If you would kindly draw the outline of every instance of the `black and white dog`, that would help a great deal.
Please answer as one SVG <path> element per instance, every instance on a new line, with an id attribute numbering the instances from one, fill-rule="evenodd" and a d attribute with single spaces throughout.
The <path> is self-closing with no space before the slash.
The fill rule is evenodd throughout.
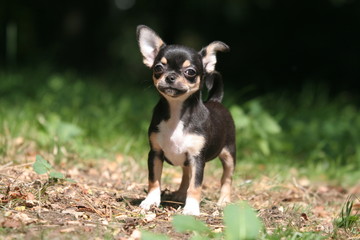
<path id="1" fill-rule="evenodd" d="M 201 192 L 205 163 L 219 156 L 223 166 L 223 174 L 221 180 L 220 198 L 218 204 L 222 205 L 230 201 L 232 177 L 236 161 L 235 132 L 234 122 L 229 112 L 221 103 L 223 95 L 223 84 L 220 74 L 215 71 L 216 57 L 216 52 L 230 50 L 227 45 L 219 41 L 213 42 L 199 52 L 191 48 L 179 45 L 166 45 L 158 35 L 151 29 L 141 24 L 137 29 L 137 37 L 144 64 L 153 70 L 153 82 L 160 95 L 160 99 L 154 110 L 148 134 L 151 149 L 148 156 L 149 184 L 147 197 L 139 206 L 147 210 L 153 205 L 159 206 L 161 199 L 161 177 L 164 160 L 172 165 L 181 166 L 183 171 L 182 181 L 179 189 L 174 194 L 174 198 L 186 202 L 182 213 L 192 215 L 200 215 Z M 203 103 L 201 93 L 204 83 L 209 90 L 208 99 Z"/>

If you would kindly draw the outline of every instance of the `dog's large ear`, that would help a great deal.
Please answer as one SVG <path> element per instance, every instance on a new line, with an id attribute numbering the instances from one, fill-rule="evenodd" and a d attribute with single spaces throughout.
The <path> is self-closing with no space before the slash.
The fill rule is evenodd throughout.
<path id="1" fill-rule="evenodd" d="M 148 27 L 144 25 L 139 25 L 137 28 L 137 38 L 140 49 L 140 53 L 141 52 L 143 56 L 143 60 L 144 64 L 150 68 L 152 67 L 155 59 L 161 47 L 164 43 L 160 37 L 151 29 Z"/>
<path id="2" fill-rule="evenodd" d="M 202 59 L 204 68 L 207 73 L 213 72 L 215 69 L 215 65 L 217 61 L 216 56 L 216 52 L 219 51 L 223 52 L 228 51 L 230 50 L 229 46 L 224 43 L 219 41 L 217 41 L 210 43 L 208 46 L 203 48 L 200 52 Z"/>

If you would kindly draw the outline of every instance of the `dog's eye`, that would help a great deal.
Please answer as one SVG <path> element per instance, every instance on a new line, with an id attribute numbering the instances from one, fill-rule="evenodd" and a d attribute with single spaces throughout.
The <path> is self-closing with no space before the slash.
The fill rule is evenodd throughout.
<path id="1" fill-rule="evenodd" d="M 184 71 L 186 72 L 184 72 L 187 77 L 195 77 L 196 76 L 196 72 L 195 69 L 191 68 L 189 68 Z"/>
<path id="2" fill-rule="evenodd" d="M 155 64 L 154 70 L 153 68 L 154 73 L 158 74 L 162 73 L 164 69 L 162 65 L 161 64 L 157 64 L 156 66 Z"/>

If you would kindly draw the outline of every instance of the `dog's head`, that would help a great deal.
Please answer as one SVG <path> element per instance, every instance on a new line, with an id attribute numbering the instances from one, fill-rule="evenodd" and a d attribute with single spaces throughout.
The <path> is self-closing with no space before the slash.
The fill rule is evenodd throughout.
<path id="1" fill-rule="evenodd" d="M 185 99 L 194 93 L 200 90 L 203 84 L 202 80 L 205 73 L 210 73 L 214 71 L 216 62 L 216 51 L 225 51 L 229 49 L 227 45 L 219 41 L 216 41 L 203 48 L 200 52 L 195 51 L 194 49 L 178 45 L 166 45 L 158 35 L 151 29 L 143 25 L 137 26 L 137 37 L 144 64 L 153 70 L 153 77 L 154 85 L 163 96 L 168 99 Z"/>

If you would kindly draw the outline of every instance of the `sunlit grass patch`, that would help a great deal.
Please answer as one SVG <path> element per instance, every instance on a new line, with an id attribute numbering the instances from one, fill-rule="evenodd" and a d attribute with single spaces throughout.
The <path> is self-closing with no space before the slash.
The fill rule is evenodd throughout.
<path id="1" fill-rule="evenodd" d="M 343 229 L 347 232 L 360 234 L 360 219 L 359 204 L 360 198 L 355 196 L 350 196 L 346 201 L 343 206 L 341 210 L 338 218 L 334 220 L 335 227 L 339 229 Z M 357 207 L 355 210 L 354 205 L 355 203 Z"/>
<path id="2" fill-rule="evenodd" d="M 30 151 L 43 151 L 53 154 L 57 163 L 70 160 L 81 161 L 88 159 L 114 158 L 118 154 L 130 155 L 145 164 L 148 150 L 147 130 L 153 108 L 157 101 L 158 95 L 155 90 L 139 84 L 110 81 L 103 83 L 96 77 L 84 77 L 72 72 L 55 73 L 46 68 L 35 70 L 25 70 L 14 73 L 0 72 L 0 143 L 0 151 L 4 162 L 11 160 L 16 162 L 20 158 L 14 158 L 17 152 L 25 154 Z M 266 94 L 240 103 L 236 102 L 237 96 L 231 89 L 225 91 L 225 105 L 229 107 L 235 121 L 237 136 L 237 161 L 248 170 L 243 177 L 250 178 L 260 173 L 270 175 L 289 175 L 306 176 L 325 181 L 331 181 L 335 184 L 355 184 L 360 167 L 360 130 L 360 121 L 359 108 L 347 95 L 331 96 L 324 86 L 308 85 L 298 94 Z"/>
<path id="3" fill-rule="evenodd" d="M 89 79 L 85 79 L 74 74 L 49 74 L 40 74 L 33 76 L 28 73 L 28 79 L 25 75 L 17 74 L 2 74 L 0 90 L 2 94 L 0 105 L 0 113 L 2 117 L 0 121 L 0 136 L 3 140 L 20 138 L 33 141 L 37 148 L 54 153 L 63 159 L 75 154 L 81 159 L 88 158 L 110 157 L 117 153 L 130 154 L 142 157 L 147 146 L 146 131 L 152 107 L 152 94 L 142 89 L 131 90 L 131 86 L 113 89 L 102 84 L 96 83 Z M 0 151 L 4 153 L 8 147 L 8 143 L 1 146 Z M 137 91 L 141 92 L 141 99 Z M 33 86 L 27 82 L 33 82 Z"/>

